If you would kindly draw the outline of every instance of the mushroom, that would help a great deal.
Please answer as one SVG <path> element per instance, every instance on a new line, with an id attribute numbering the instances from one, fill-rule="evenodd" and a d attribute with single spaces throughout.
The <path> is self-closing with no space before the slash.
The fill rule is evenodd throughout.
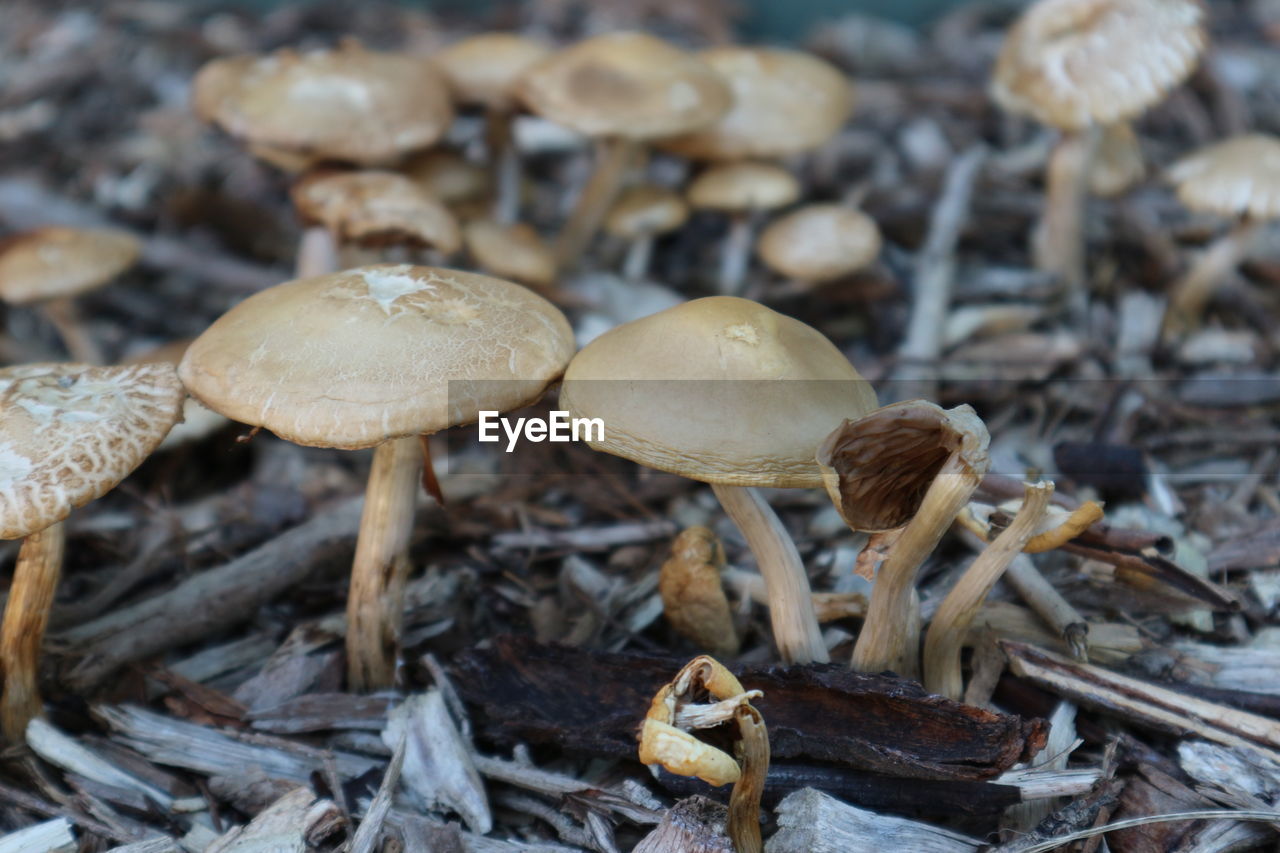
<path id="1" fill-rule="evenodd" d="M 1083 234 L 1085 192 L 1102 127 L 1132 120 L 1183 82 L 1193 71 L 1208 40 L 1203 25 L 1205 10 L 1199 0 L 1040 0 L 1026 10 L 1005 36 L 991 83 L 991 96 L 1001 108 L 1059 129 L 1063 134 L 1051 157 L 1047 173 L 1047 195 L 1044 215 L 1033 242 L 1037 268 L 1057 275 L 1072 296 L 1076 313 L 1081 313 L 1086 303 Z"/>
<path id="2" fill-rule="evenodd" d="M 184 392 L 172 367 L 166 364 L 102 367 L 71 363 L 25 365 L 0 369 L 0 539 L 22 539 L 0 633 L 0 661 L 4 674 L 4 689 L 0 704 L 0 725 L 10 741 L 21 741 L 28 722 L 41 712 L 38 685 L 38 658 L 61 569 L 65 544 L 62 522 L 73 510 L 105 494 L 136 468 L 157 447 L 179 417 Z"/>
<path id="3" fill-rule="evenodd" d="M 1142 181 L 1146 174 L 1146 168 L 1139 140 L 1130 123 L 1122 122 L 1105 126 L 1099 141 L 1095 159 L 1089 174 L 1089 189 L 1092 194 L 1101 198 L 1115 198 L 1122 195 Z"/>
<path id="4" fill-rule="evenodd" d="M 556 53 L 529 69 L 519 85 L 520 98 L 532 112 L 599 141 L 595 170 L 583 191 L 557 245 L 557 257 L 561 267 L 577 262 L 609 209 L 641 142 L 695 130 L 714 122 L 729 109 L 732 97 L 728 86 L 717 72 L 694 56 L 648 34 L 621 31 L 594 37 Z"/>
<path id="5" fill-rule="evenodd" d="M 435 54 L 432 58 L 447 80 L 457 104 L 484 108 L 486 120 L 486 146 L 497 189 L 492 215 L 499 224 L 511 224 L 518 218 L 521 175 L 518 154 L 512 132 L 512 117 L 518 106 L 514 88 L 526 71 L 551 53 L 551 49 L 539 42 L 516 34 L 491 32 L 464 39 Z"/>
<path id="6" fill-rule="evenodd" d="M 614 204 L 605 221 L 605 229 L 609 234 L 630 243 L 623 265 L 623 275 L 627 280 L 638 281 L 646 278 L 655 237 L 677 229 L 688 220 L 689 206 L 674 191 L 652 184 L 643 184 L 626 189 Z"/>
<path id="7" fill-rule="evenodd" d="M 682 531 L 672 544 L 670 557 L 663 563 L 659 576 L 659 589 L 665 617 L 675 630 L 701 648 L 716 656 L 732 656 L 737 654 L 740 645 L 729 604 L 724 591 L 721 574 L 725 566 L 724 549 L 715 534 L 707 527 L 695 526 Z"/>
<path id="8" fill-rule="evenodd" d="M 730 232 L 723 245 L 718 282 L 721 293 L 732 295 L 741 290 L 751 252 L 753 234 L 760 213 L 781 208 L 794 202 L 800 196 L 800 185 L 789 171 L 773 164 L 749 161 L 740 161 L 713 166 L 700 174 L 689 186 L 687 192 L 690 203 L 695 209 L 721 211 L 730 215 Z"/>
<path id="9" fill-rule="evenodd" d="M 556 282 L 556 270 L 554 254 L 531 226 L 521 223 L 505 225 L 489 220 L 479 219 L 467 223 L 463 230 L 466 249 L 483 271 L 516 281 L 538 289 L 550 290 Z"/>
<path id="10" fill-rule="evenodd" d="M 880 231 L 873 219 L 861 212 L 838 204 L 811 204 L 796 210 L 772 222 L 762 233 L 756 247 L 757 254 L 770 269 L 789 278 L 806 283 L 820 283 L 837 279 L 867 267 L 878 256 L 882 242 Z"/>
<path id="11" fill-rule="evenodd" d="M 482 167 L 469 161 L 457 151 L 445 148 L 433 148 L 411 155 L 398 169 L 416 183 L 431 196 L 451 207 L 484 198 L 490 193 L 492 184 L 489 174 Z"/>
<path id="12" fill-rule="evenodd" d="M 644 465 L 710 483 L 725 510 L 743 533 L 765 579 L 775 642 L 783 659 L 791 663 L 828 660 L 813 608 L 807 575 L 791 538 L 755 487 L 816 488 L 823 484 L 813 453 L 824 437 L 844 419 L 871 411 L 876 404 L 874 391 L 833 344 L 813 328 L 748 300 L 724 296 L 698 299 L 616 327 L 593 340 L 569 363 L 559 401 L 573 416 L 602 418 L 605 436 L 589 440 L 592 447 Z"/>
<path id="13" fill-rule="evenodd" d="M 572 330 L 557 308 L 522 286 L 494 278 L 444 269 L 403 265 L 374 265 L 285 283 L 254 294 L 222 316 L 189 347 L 178 370 L 189 391 L 204 404 L 234 420 L 263 428 L 298 444 L 356 450 L 376 446 L 353 566 L 347 614 L 348 684 L 353 691 L 387 687 L 393 683 L 416 489 L 420 473 L 434 483 L 423 437 L 449 427 L 475 422 L 481 410 L 508 411 L 535 401 L 562 372 L 574 349 Z"/>
<path id="14" fill-rule="evenodd" d="M 1234 220 L 1233 226 L 1201 255 L 1172 287 L 1164 322 L 1164 337 L 1168 337 L 1195 327 L 1217 284 L 1247 257 L 1262 224 L 1280 217 L 1280 138 L 1261 134 L 1247 134 L 1209 146 L 1174 164 L 1166 175 L 1176 185 L 1178 198 L 1189 210 L 1222 216 Z"/>
<path id="15" fill-rule="evenodd" d="M 135 263 L 142 249 L 138 240 L 125 232 L 108 229 L 92 229 L 49 226 L 15 235 L 0 243 L 0 299 L 11 305 L 39 304 L 41 312 L 57 330 L 73 359 L 96 364 L 104 362 L 100 349 L 79 323 L 72 300 L 75 296 L 97 288 L 110 281 Z"/>
<path id="16" fill-rule="evenodd" d="M 186 393 L 184 388 L 184 397 L 181 417 L 156 448 L 157 452 L 200 441 L 214 434 L 228 424 L 228 419 L 208 408 Z M 186 338 L 166 343 L 121 360 L 121 366 L 140 364 L 167 364 L 176 369 L 194 338 Z"/>

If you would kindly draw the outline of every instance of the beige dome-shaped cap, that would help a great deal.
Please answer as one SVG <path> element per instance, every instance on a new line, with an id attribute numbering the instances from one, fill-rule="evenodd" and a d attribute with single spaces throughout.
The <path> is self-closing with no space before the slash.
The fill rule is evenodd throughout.
<path id="1" fill-rule="evenodd" d="M 573 330 L 558 309 L 525 287 L 495 278 L 445 269 L 405 265 L 375 265 L 284 283 L 255 294 L 224 314 L 189 347 L 178 372 L 190 392 L 209 407 L 241 423 L 264 427 L 283 438 L 305 445 L 354 449 L 476 421 L 479 410 L 510 410 L 534 401 L 560 375 L 574 350 Z"/>
<path id="2" fill-rule="evenodd" d="M 852 86 L 843 73 L 825 61 L 804 52 L 790 50 L 728 46 L 701 51 L 698 56 L 728 80 L 733 92 L 733 107 L 712 126 L 662 142 L 661 148 L 689 158 L 717 160 L 756 157 L 775 157 L 807 151 L 820 146 L 836 134 L 852 112 L 854 97 Z"/>
<path id="3" fill-rule="evenodd" d="M 721 76 L 695 56 L 654 37 L 640 33 L 619 32 L 589 38 L 551 56 L 529 69 L 518 86 L 521 98 L 531 111 L 586 135 L 651 139 L 691 131 L 715 122 L 729 109 L 733 95 Z"/>
<path id="4" fill-rule="evenodd" d="M 515 85 L 528 69 L 551 54 L 551 49 L 542 43 L 516 34 L 495 32 L 474 36 L 458 42 L 435 54 L 432 58 L 447 80 L 455 98 L 459 103 L 499 110 L 509 110 L 516 104 Z"/>
<path id="5" fill-rule="evenodd" d="M 668 232 L 680 227 L 688 220 L 689 207 L 678 194 L 667 188 L 652 184 L 643 184 L 627 188 L 614 204 L 605 221 L 605 231 L 616 237 L 627 240 L 633 240 Z"/>
<path id="6" fill-rule="evenodd" d="M 650 467 L 708 482 L 741 486 L 820 487 L 823 479 L 814 457 L 818 446 L 836 425 L 876 408 L 875 391 L 831 342 L 811 327 L 752 301 L 734 297 L 709 297 L 688 302 L 617 327 L 592 341 L 570 362 L 560 394 L 560 404 L 578 417 L 601 418 L 605 437 L 591 446 Z"/>
<path id="7" fill-rule="evenodd" d="M 184 398 L 181 417 L 157 447 L 156 451 L 162 451 L 201 440 L 210 436 L 227 425 L 229 421 L 226 417 L 210 409 L 186 393 L 185 387 L 183 391 Z M 175 370 L 194 338 L 185 338 L 166 343 L 152 349 L 138 353 L 122 361 L 122 365 L 151 364 L 167 364 Z"/>
<path id="8" fill-rule="evenodd" d="M 367 165 L 393 164 L 409 152 L 430 146 L 445 133 L 454 116 L 445 80 L 426 57 L 366 50 L 351 40 L 334 49 L 297 52 L 286 48 L 265 56 L 239 56 L 211 61 L 200 70 L 193 84 L 193 104 L 199 117 L 217 124 L 233 137 L 269 150 Z"/>
<path id="9" fill-rule="evenodd" d="M 430 195 L 448 205 L 485 197 L 490 193 L 491 185 L 490 172 L 478 164 L 470 162 L 458 152 L 440 148 L 435 148 L 413 155 L 398 168 Z"/>
<path id="10" fill-rule="evenodd" d="M 0 298 L 11 304 L 20 305 L 76 295 L 107 283 L 136 262 L 141 250 L 138 240 L 126 233 L 107 229 L 84 229 L 50 226 L 15 235 L 0 242 Z"/>
<path id="11" fill-rule="evenodd" d="M 299 214 L 310 222 L 322 224 L 343 239 L 370 245 L 405 243 L 437 247 L 447 254 L 455 251 L 462 245 L 459 227 L 453 215 L 441 202 L 429 195 L 417 184 L 400 173 L 370 170 L 351 172 L 313 172 L 294 185 L 291 195 Z"/>
<path id="12" fill-rule="evenodd" d="M 1077 130 L 1093 124 L 1109 124 L 1133 118 L 1148 109 L 1191 75 L 1208 41 L 1204 27 L 1205 11 L 1199 0 L 1040 0 L 1026 10 L 1005 37 L 992 80 L 991 95 L 1007 111 L 1029 115 L 1046 124 L 1068 130 Z"/>
<path id="13" fill-rule="evenodd" d="M 819 282 L 834 279 L 854 272 L 870 264 L 878 256 L 881 246 L 881 234 L 874 220 L 860 211 L 836 204 L 817 204 L 806 206 L 776 220 L 765 229 L 757 242 L 756 251 L 763 262 L 776 272 L 801 281 Z"/>
<path id="14" fill-rule="evenodd" d="M 800 197 L 800 184 L 787 169 L 769 163 L 742 161 L 713 166 L 700 173 L 690 185 L 687 192 L 690 203 L 696 208 L 734 212 L 776 209 L 790 204 Z"/>
<path id="15" fill-rule="evenodd" d="M 1130 123 L 1123 122 L 1107 126 L 1099 143 L 1096 155 L 1090 165 L 1089 184 L 1090 192 L 1098 197 L 1109 198 L 1120 196 L 1142 181 L 1147 171 L 1139 140 Z"/>
<path id="16" fill-rule="evenodd" d="M 1194 211 L 1214 213 L 1229 217 L 1248 216 L 1261 220 L 1280 218 L 1280 139 L 1264 134 L 1247 134 L 1209 146 L 1174 164 L 1166 175 L 1177 187 L 1177 195 L 1184 205 Z"/>
<path id="17" fill-rule="evenodd" d="M 554 253 L 540 238 L 535 230 L 525 223 L 505 225 L 486 219 L 477 219 L 467 223 L 464 229 L 464 236 L 467 249 L 482 269 L 492 274 L 541 288 L 548 288 L 554 284 L 556 277 L 556 263 Z"/>
<path id="18" fill-rule="evenodd" d="M 137 467 L 158 446 L 178 418 L 185 392 L 171 364 L 98 367 L 72 363 L 24 365 L 0 369 L 0 539 L 16 539 L 35 533 L 67 517 L 72 510 L 105 494 Z"/>

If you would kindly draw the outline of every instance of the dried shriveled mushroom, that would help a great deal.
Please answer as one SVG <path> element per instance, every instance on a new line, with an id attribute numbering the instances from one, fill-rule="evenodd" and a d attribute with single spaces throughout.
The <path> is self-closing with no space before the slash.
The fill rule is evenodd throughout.
<path id="1" fill-rule="evenodd" d="M 671 555 L 662 565 L 659 577 L 659 589 L 666 619 L 678 633 L 692 641 L 696 646 L 717 656 L 734 656 L 739 651 L 739 640 L 720 576 L 725 566 L 725 555 L 720 541 L 710 529 L 698 525 L 682 531 L 672 544 Z"/>
<path id="2" fill-rule="evenodd" d="M 760 259 L 772 270 L 797 281 L 815 283 L 834 280 L 853 273 L 871 264 L 879 254 L 882 243 L 881 234 L 874 220 L 860 211 L 836 204 L 811 204 L 796 210 L 772 222 L 761 235 L 756 247 Z"/>
<path id="3" fill-rule="evenodd" d="M 605 221 L 605 229 L 611 235 L 630 243 L 623 265 L 623 276 L 629 280 L 639 281 L 647 276 L 654 238 L 680 228 L 688 219 L 689 207 L 679 195 L 667 188 L 651 184 L 643 184 L 626 189 L 614 204 Z"/>
<path id="4" fill-rule="evenodd" d="M 703 171 L 690 185 L 687 192 L 690 203 L 695 209 L 724 212 L 730 216 L 730 230 L 722 249 L 718 284 L 721 293 L 732 295 L 741 290 L 750 257 L 755 228 L 761 214 L 789 205 L 800 197 L 800 185 L 790 172 L 780 166 L 764 162 L 741 161 L 717 165 Z"/>
<path id="5" fill-rule="evenodd" d="M 0 539 L 23 539 L 0 632 L 0 661 L 4 674 L 4 690 L 0 705 L 0 723 L 7 738 L 20 742 L 28 722 L 40 713 L 41 703 L 38 687 L 38 658 L 62 565 L 65 537 L 61 522 L 74 510 L 111 490 L 153 452 L 178 419 L 185 393 L 172 367 L 165 363 L 106 368 L 69 363 L 27 365 L 0 369 Z"/>
<path id="6" fill-rule="evenodd" d="M 221 317 L 189 347 L 178 371 L 191 393 L 215 411 L 302 445 L 348 449 L 376 447 L 352 573 L 347 625 L 348 681 L 355 691 L 393 684 L 417 483 L 424 472 L 425 436 L 452 426 L 476 422 L 480 410 L 508 411 L 535 401 L 562 372 L 574 349 L 572 330 L 557 308 L 524 287 L 495 278 L 430 267 L 376 265 L 285 283 L 255 294 Z"/>

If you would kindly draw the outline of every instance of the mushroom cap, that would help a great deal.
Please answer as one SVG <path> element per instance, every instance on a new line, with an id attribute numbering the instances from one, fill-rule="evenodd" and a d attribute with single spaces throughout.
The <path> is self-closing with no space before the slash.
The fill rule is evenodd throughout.
<path id="1" fill-rule="evenodd" d="M 433 246 L 446 253 L 454 253 L 461 245 L 459 226 L 447 207 L 407 177 L 397 172 L 367 170 L 348 172 L 311 172 L 294 185 L 291 196 L 297 210 L 305 220 L 323 225 L 342 239 L 369 245 L 385 245 L 394 243 Z"/>
<path id="2" fill-rule="evenodd" d="M 336 48 L 299 52 L 285 48 L 265 56 L 243 55 L 214 60 L 198 71 L 193 86 L 193 105 L 200 118 L 217 124 L 233 137 L 274 152 L 289 152 L 318 160 L 331 159 L 366 165 L 381 165 L 395 162 L 409 152 L 430 146 L 445 133 L 454 116 L 445 80 L 428 58 L 405 54 L 369 51 L 349 39 Z"/>
<path id="3" fill-rule="evenodd" d="M 491 183 L 489 171 L 477 164 L 469 161 L 456 151 L 440 148 L 433 148 L 413 155 L 400 166 L 400 170 L 430 195 L 449 205 L 484 197 L 490 193 Z"/>
<path id="4" fill-rule="evenodd" d="M 819 443 L 846 418 L 854 418 L 877 407 L 874 390 L 830 341 L 812 327 L 749 300 L 725 296 L 697 299 L 614 328 L 592 341 L 570 362 L 560 393 L 560 404 L 575 416 L 603 419 L 604 438 L 591 446 L 650 467 L 713 483 L 773 487 L 821 487 L 822 477 L 814 456 Z"/>
<path id="5" fill-rule="evenodd" d="M 214 434 L 229 423 L 226 417 L 213 411 L 188 394 L 184 388 L 181 416 L 155 450 L 160 452 L 186 444 L 194 443 Z M 121 365 L 148 364 L 169 364 L 175 370 L 194 338 L 184 338 L 166 343 L 124 359 Z"/>
<path id="6" fill-rule="evenodd" d="M 776 209 L 793 203 L 800 196 L 800 184 L 790 172 L 777 164 L 751 161 L 741 161 L 715 165 L 701 172 L 690 185 L 686 193 L 694 208 L 735 212 Z"/>
<path id="7" fill-rule="evenodd" d="M 490 273 L 541 288 L 549 288 L 555 283 L 557 270 L 554 252 L 544 243 L 533 228 L 523 223 L 505 225 L 485 218 L 469 221 L 464 228 L 464 236 L 467 249 L 481 268 Z"/>
<path id="8" fill-rule="evenodd" d="M 283 438 L 304 445 L 353 449 L 373 446 L 389 439 L 429 433 L 475 421 L 480 410 L 508 411 L 534 401 L 561 373 L 575 349 L 572 329 L 558 309 L 523 286 L 486 276 L 432 267 L 385 264 L 290 281 L 256 293 L 224 314 L 190 345 L 178 370 L 189 391 L 207 406 L 237 421 L 268 429 Z"/>
<path id="9" fill-rule="evenodd" d="M 1090 166 L 1089 186 L 1091 194 L 1103 198 L 1113 198 L 1123 194 L 1143 180 L 1146 169 L 1140 142 L 1130 123 L 1126 122 L 1106 126 L 1098 147 L 1097 152 Z"/>
<path id="10" fill-rule="evenodd" d="M 1262 220 L 1280 217 L 1280 139 L 1265 134 L 1247 134 L 1208 146 L 1175 163 L 1167 172 L 1168 178 L 1177 185 L 1177 195 L 1185 206 L 1193 211 L 1214 213 L 1229 217 L 1248 216 Z"/>
<path id="11" fill-rule="evenodd" d="M 590 136 L 617 136 L 643 140 L 683 133 L 703 127 L 719 119 L 730 107 L 733 95 L 721 75 L 695 56 L 654 37 L 636 32 L 617 32 L 593 37 L 552 55 L 527 70 L 518 87 L 520 97 L 530 110 L 554 122 Z"/>
<path id="12" fill-rule="evenodd" d="M 630 187 L 623 191 L 611 209 L 605 221 L 605 228 L 608 233 L 621 239 L 632 240 L 668 232 L 680 227 L 687 221 L 689 214 L 688 204 L 676 192 L 656 184 L 642 184 Z"/>
<path id="13" fill-rule="evenodd" d="M 94 289 L 106 283 L 134 264 L 142 251 L 139 241 L 127 233 L 115 230 L 49 226 L 18 234 L 0 242 L 0 298 L 11 304 L 19 305 L 72 296 Z"/>
<path id="14" fill-rule="evenodd" d="M 700 51 L 697 56 L 721 74 L 733 89 L 733 107 L 713 125 L 661 142 L 662 149 L 693 159 L 719 160 L 755 157 L 778 157 L 818 148 L 836 134 L 853 110 L 854 90 L 845 75 L 832 65 L 808 53 L 786 49 L 727 46 Z"/>
<path id="15" fill-rule="evenodd" d="M 493 110 L 511 110 L 516 104 L 515 86 L 528 69 L 551 54 L 552 50 L 541 42 L 511 33 L 492 32 L 466 38 L 434 54 L 432 58 L 447 80 L 456 101 L 461 104 L 478 106 Z"/>
<path id="16" fill-rule="evenodd" d="M 1199 0 L 1040 0 L 1028 8 L 1006 34 L 991 82 L 991 96 L 1006 111 L 1030 115 L 1044 124 L 1076 131 L 1092 124 L 1109 124 L 1137 117 L 1191 75 L 1208 41 L 1204 26 L 1205 10 Z"/>
<path id="17" fill-rule="evenodd" d="M 820 282 L 834 279 L 854 272 L 870 264 L 877 256 L 881 247 L 880 231 L 874 220 L 860 211 L 837 204 L 813 204 L 801 208 L 774 221 L 762 233 L 756 245 L 757 254 L 765 264 L 776 272 L 801 281 Z"/>
<path id="18" fill-rule="evenodd" d="M 0 369 L 0 539 L 16 539 L 35 533 L 67 517 L 72 510 L 105 494 L 137 467 L 157 447 L 178 418 L 185 393 L 171 364 L 150 364 L 116 367 L 96 367 L 71 362 L 22 365 Z"/>

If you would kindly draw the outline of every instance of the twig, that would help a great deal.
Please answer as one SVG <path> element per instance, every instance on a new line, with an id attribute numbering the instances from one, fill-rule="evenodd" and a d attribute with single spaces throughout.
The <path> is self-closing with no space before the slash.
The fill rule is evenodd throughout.
<path id="1" fill-rule="evenodd" d="M 1273 822 L 1280 820 L 1280 812 L 1272 810 L 1231 810 L 1222 809 L 1179 812 L 1145 816 L 1123 820 L 1102 826 L 1082 830 L 1026 847 L 1023 842 L 1015 842 L 991 849 L 988 853 L 1044 853 L 1067 845 L 1073 842 L 1116 831 L 1158 823 L 1191 820 L 1220 819 Z"/>
<path id="2" fill-rule="evenodd" d="M 1088 662 L 1088 643 L 1089 625 L 1080 613 L 1045 579 L 1028 555 L 1018 555 L 1006 571 L 1005 579 L 1031 609 L 1055 631 L 1068 645 L 1076 659 L 1084 662 Z"/>

